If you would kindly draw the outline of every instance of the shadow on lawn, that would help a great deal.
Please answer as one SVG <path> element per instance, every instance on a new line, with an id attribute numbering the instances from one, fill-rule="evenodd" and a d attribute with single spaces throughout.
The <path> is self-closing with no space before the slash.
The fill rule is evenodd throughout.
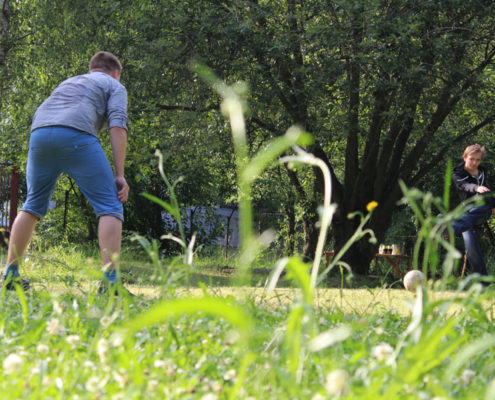
<path id="1" fill-rule="evenodd" d="M 236 269 L 229 266 L 201 266 L 193 269 L 181 278 L 181 286 L 194 287 L 204 286 L 211 287 L 229 287 L 237 285 L 236 279 Z M 349 278 L 346 274 L 343 278 L 337 270 L 329 275 L 327 279 L 319 286 L 325 288 L 347 288 L 352 289 L 384 287 L 393 288 L 402 288 L 402 281 L 390 275 L 380 276 L 368 276 L 354 275 Z M 126 282 L 130 284 L 145 285 L 160 284 L 160 277 L 153 273 L 151 265 L 142 265 L 138 266 L 133 263 L 122 263 L 121 267 Z M 263 287 L 270 275 L 271 270 L 267 268 L 255 268 L 252 272 L 250 282 L 244 286 L 259 287 Z M 278 282 L 277 287 L 282 288 L 293 287 L 292 282 L 283 275 Z"/>

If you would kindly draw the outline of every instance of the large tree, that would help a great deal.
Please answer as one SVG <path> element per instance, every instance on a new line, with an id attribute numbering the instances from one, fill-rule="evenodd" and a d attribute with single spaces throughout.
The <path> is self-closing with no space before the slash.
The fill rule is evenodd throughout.
<path id="1" fill-rule="evenodd" d="M 9 55 L 9 93 L 0 99 L 3 118 L 0 128 L 2 154 L 14 155 L 21 165 L 25 154 L 30 117 L 39 103 L 64 77 L 87 70 L 87 58 L 98 49 L 108 49 L 120 56 L 125 66 L 123 80 L 130 94 L 129 110 L 131 121 L 128 172 L 138 193 L 145 190 L 160 197 L 166 196 L 153 163 L 154 149 L 159 148 L 165 153 L 166 169 L 172 180 L 182 174 L 186 179 L 179 188 L 182 202 L 199 204 L 217 199 L 232 200 L 234 189 L 231 144 L 228 129 L 218 114 L 219 98 L 188 67 L 191 60 L 202 61 L 228 82 L 247 81 L 249 86 L 247 129 L 252 152 L 262 147 L 267 140 L 284 133 L 290 125 L 299 124 L 314 135 L 315 143 L 309 150 L 325 161 L 333 173 L 334 199 L 339 206 L 333 231 L 337 245 L 343 245 L 355 228 L 355 222 L 345 218 L 350 211 L 364 211 L 367 203 L 373 200 L 380 202 L 369 225 L 382 240 L 400 194 L 397 180 L 402 179 L 410 186 L 416 185 L 443 160 L 455 143 L 461 144 L 477 133 L 486 132 L 494 117 L 492 65 L 494 53 L 494 3 L 487 0 L 365 0 L 282 0 L 241 0 L 67 1 L 17 0 L 9 23 L 20 43 Z M 317 207 L 321 203 L 322 183 L 318 170 L 285 171 L 286 177 L 264 182 L 255 193 L 270 195 L 269 185 L 289 185 L 292 191 L 272 190 L 289 214 L 293 214 L 295 194 L 302 216 L 306 239 L 305 252 L 309 257 L 314 253 L 317 232 Z M 139 196 L 133 197 L 129 211 L 131 228 L 159 237 L 161 220 L 158 210 L 146 208 Z M 375 249 L 365 240 L 355 245 L 347 257 L 356 272 L 365 273 Z"/>
<path id="2" fill-rule="evenodd" d="M 338 247 L 347 241 L 356 227 L 356 221 L 347 220 L 348 212 L 365 211 L 366 204 L 375 199 L 379 204 L 369 224 L 379 239 L 383 239 L 397 201 L 402 196 L 397 182 L 401 179 L 409 186 L 416 185 L 443 160 L 454 143 L 462 143 L 491 125 L 494 117 L 492 66 L 495 49 L 494 3 L 490 1 L 362 0 L 325 1 L 319 0 L 288 0 L 281 2 L 254 0 L 182 2 L 181 6 L 191 14 L 179 27 L 178 38 L 223 77 L 248 80 L 251 88 L 249 122 L 250 134 L 265 138 L 282 134 L 290 124 L 300 124 L 315 136 L 315 143 L 309 150 L 326 162 L 332 172 L 334 201 L 338 206 L 333 233 Z M 304 209 L 304 224 L 306 235 L 305 253 L 310 256 L 314 253 L 316 242 L 317 205 L 321 202 L 322 182 L 318 172 L 314 170 L 313 179 L 304 181 L 297 172 L 286 171 Z M 366 273 L 376 247 L 362 239 L 345 256 L 357 273 Z"/>

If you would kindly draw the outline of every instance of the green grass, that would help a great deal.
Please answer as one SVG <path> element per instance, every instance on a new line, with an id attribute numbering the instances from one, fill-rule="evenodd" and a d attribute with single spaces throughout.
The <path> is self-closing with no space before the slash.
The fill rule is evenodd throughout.
<path id="1" fill-rule="evenodd" d="M 94 294 L 99 262 L 95 249 L 59 246 L 43 251 L 31 251 L 21 271 L 34 282 L 35 289 L 23 296 L 10 292 L 1 294 L 0 320 L 2 377 L 0 384 L 2 398 L 9 399 L 120 399 L 164 398 L 171 399 L 324 399 L 328 398 L 389 399 L 448 398 L 483 399 L 492 387 L 495 339 L 493 324 L 494 310 L 493 291 L 481 292 L 476 285 L 460 292 L 439 290 L 431 286 L 423 298 L 404 290 L 379 287 L 364 289 L 319 288 L 314 292 L 312 306 L 304 302 L 304 291 L 287 276 L 287 287 L 268 292 L 261 287 L 232 287 L 220 282 L 187 284 L 192 275 L 179 272 L 185 266 L 162 259 L 161 268 L 172 270 L 166 283 L 150 273 L 152 263 L 148 259 L 124 254 L 121 265 L 130 287 L 142 292 L 136 299 L 99 297 Z"/>

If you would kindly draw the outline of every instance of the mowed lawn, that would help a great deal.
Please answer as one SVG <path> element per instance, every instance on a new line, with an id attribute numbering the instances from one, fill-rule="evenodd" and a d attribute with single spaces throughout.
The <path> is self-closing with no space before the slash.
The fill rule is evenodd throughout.
<path id="1" fill-rule="evenodd" d="M 367 315 L 385 313 L 396 313 L 403 316 L 410 316 L 416 300 L 416 293 L 409 292 L 403 289 L 377 288 L 370 289 L 328 288 L 319 288 L 315 290 L 313 306 L 327 313 L 336 312 L 357 315 Z M 176 287 L 175 296 L 179 298 L 184 297 L 197 298 L 207 296 L 222 298 L 233 298 L 240 302 L 251 301 L 269 309 L 290 308 L 301 296 L 301 290 L 296 288 L 276 288 L 270 291 L 264 288 L 243 286 L 213 286 L 204 288 L 190 287 Z M 428 290 L 427 296 L 430 303 L 439 301 L 443 302 L 449 313 L 454 313 L 463 310 L 461 303 L 466 296 L 464 292 Z M 62 295 L 70 293 L 78 296 L 97 287 L 98 281 L 90 283 L 84 283 L 74 288 L 69 288 L 64 284 L 53 282 L 49 285 L 45 284 L 33 284 L 34 290 L 48 292 L 54 295 Z M 163 288 L 149 285 L 125 284 L 126 288 L 143 300 L 158 301 L 163 293 Z M 488 315 L 495 315 L 495 297 L 486 296 L 482 303 Z"/>

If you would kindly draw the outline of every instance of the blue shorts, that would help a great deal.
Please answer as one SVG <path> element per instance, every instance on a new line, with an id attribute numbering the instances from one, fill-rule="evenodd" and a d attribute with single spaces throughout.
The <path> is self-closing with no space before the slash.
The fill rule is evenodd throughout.
<path id="1" fill-rule="evenodd" d="M 123 221 L 123 206 L 119 199 L 112 169 L 97 137 L 74 129 L 61 126 L 51 126 L 37 129 L 31 133 L 26 173 L 27 187 L 28 191 L 26 201 L 21 210 L 29 213 L 40 219 L 45 215 L 48 209 L 49 201 L 55 189 L 56 183 L 61 173 L 65 173 L 73 179 L 90 203 L 98 217 L 105 215 L 113 216 Z"/>

